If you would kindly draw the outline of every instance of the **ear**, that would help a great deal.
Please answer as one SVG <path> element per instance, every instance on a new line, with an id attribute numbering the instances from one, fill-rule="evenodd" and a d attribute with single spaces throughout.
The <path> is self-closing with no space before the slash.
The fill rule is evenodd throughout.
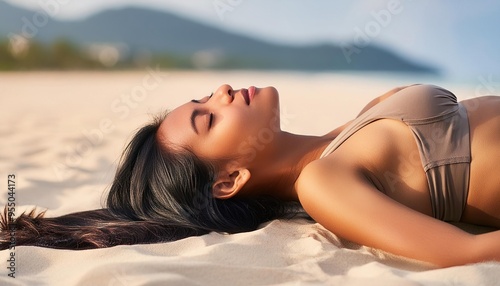
<path id="1" fill-rule="evenodd" d="M 248 169 L 241 169 L 237 170 L 230 174 L 220 175 L 216 182 L 214 183 L 213 188 L 213 194 L 216 198 L 223 199 L 227 199 L 232 197 L 237 194 L 248 181 L 252 175 Z"/>

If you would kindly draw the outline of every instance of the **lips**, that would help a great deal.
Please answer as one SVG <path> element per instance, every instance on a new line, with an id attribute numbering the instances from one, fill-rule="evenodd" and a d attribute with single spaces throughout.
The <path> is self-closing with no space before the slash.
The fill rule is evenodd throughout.
<path id="1" fill-rule="evenodd" d="M 250 101 L 252 101 L 254 97 L 256 91 L 256 87 L 255 86 L 251 86 L 248 88 L 248 92 Z"/>

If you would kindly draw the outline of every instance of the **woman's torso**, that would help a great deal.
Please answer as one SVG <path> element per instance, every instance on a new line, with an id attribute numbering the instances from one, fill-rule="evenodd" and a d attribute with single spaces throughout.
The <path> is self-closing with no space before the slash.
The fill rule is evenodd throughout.
<path id="1" fill-rule="evenodd" d="M 358 165 L 377 189 L 393 199 L 419 212 L 432 216 L 433 211 L 428 180 L 422 162 L 420 150 L 413 130 L 404 121 L 391 119 L 379 119 L 364 126 L 348 137 L 334 152 L 327 156 L 322 160 L 336 160 L 336 158 L 346 158 Z M 470 131 L 470 174 L 468 182 L 468 192 L 466 205 L 461 220 L 473 223 L 484 220 L 489 218 L 495 224 L 500 216 L 500 212 L 494 208 L 493 202 L 500 200 L 500 176 L 497 175 L 500 170 L 500 97 L 476 98 L 461 102 L 467 112 Z M 443 145 L 445 151 L 449 142 L 436 142 Z M 479 209 L 487 209 L 487 213 L 476 211 Z"/>

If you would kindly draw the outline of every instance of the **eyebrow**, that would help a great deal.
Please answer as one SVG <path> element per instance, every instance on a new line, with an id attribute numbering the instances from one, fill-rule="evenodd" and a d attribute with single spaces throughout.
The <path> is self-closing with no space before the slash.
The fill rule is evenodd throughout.
<path id="1" fill-rule="evenodd" d="M 190 120 L 191 126 L 197 135 L 198 133 L 199 135 L 199 133 L 196 126 L 195 122 L 195 118 L 200 114 L 200 111 L 196 109 L 192 112 L 192 113 L 190 117 Z"/>

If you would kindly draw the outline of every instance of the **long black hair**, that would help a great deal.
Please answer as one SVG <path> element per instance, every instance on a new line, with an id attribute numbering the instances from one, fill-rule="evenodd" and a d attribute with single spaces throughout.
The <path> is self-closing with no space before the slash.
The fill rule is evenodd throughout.
<path id="1" fill-rule="evenodd" d="M 230 233 L 234 233 L 254 230 L 262 223 L 273 219 L 292 217 L 303 210 L 297 202 L 283 202 L 271 197 L 217 199 L 212 194 L 212 186 L 216 178 L 217 164 L 201 159 L 188 150 L 170 150 L 161 145 L 157 135 L 160 124 L 167 114 L 156 117 L 152 123 L 141 128 L 125 148 L 108 195 L 105 208 L 79 212 L 52 218 L 44 218 L 45 211 L 37 214 L 34 209 L 14 219 L 9 218 L 6 206 L 0 221 L 0 249 L 6 249 L 13 245 L 32 245 L 52 248 L 81 249 L 99 248 L 125 244 L 154 243 L 176 240 L 190 236 L 206 234 L 212 231 Z"/>

